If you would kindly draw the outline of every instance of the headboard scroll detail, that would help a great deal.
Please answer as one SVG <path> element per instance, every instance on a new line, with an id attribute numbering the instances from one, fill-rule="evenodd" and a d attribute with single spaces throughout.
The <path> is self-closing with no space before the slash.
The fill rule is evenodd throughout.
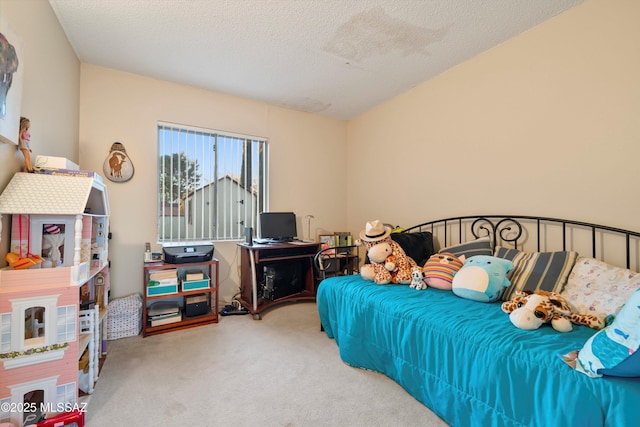
<path id="1" fill-rule="evenodd" d="M 512 218 L 504 218 L 499 220 L 495 223 L 486 217 L 478 217 L 471 225 L 471 232 L 475 238 L 486 237 L 490 237 L 492 243 L 492 247 L 496 247 L 499 241 L 511 243 L 517 248 L 519 239 L 523 236 L 523 227 L 518 221 Z"/>
<path id="2" fill-rule="evenodd" d="M 586 222 L 555 218 L 518 215 L 479 215 L 454 217 L 425 222 L 405 229 L 403 232 L 411 232 L 430 231 L 440 247 L 444 247 L 482 237 L 489 237 L 493 247 L 505 245 L 527 251 L 576 251 L 582 256 L 593 257 L 612 264 L 638 271 L 640 270 L 640 232 L 633 231 Z"/>

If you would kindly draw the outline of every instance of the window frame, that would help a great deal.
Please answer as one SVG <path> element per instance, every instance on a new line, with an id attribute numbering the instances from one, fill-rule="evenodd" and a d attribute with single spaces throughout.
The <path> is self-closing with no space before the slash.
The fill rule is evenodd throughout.
<path id="1" fill-rule="evenodd" d="M 157 124 L 157 166 L 158 170 L 157 191 L 157 243 L 170 244 L 227 241 L 244 240 L 246 227 L 257 229 L 259 212 L 268 211 L 269 167 L 269 156 L 270 144 L 268 138 L 160 121 Z M 177 167 L 178 174 L 184 174 L 176 183 L 164 184 L 163 179 L 171 179 Z M 165 186 L 172 195 L 177 184 L 178 195 L 169 201 L 165 199 Z"/>

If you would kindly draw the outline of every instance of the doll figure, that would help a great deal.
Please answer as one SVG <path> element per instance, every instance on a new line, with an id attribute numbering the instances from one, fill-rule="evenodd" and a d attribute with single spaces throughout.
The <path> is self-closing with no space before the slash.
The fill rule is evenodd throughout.
<path id="1" fill-rule="evenodd" d="M 25 117 L 20 117 L 19 143 L 19 148 L 24 156 L 25 162 L 25 172 L 33 172 L 34 170 L 31 161 L 30 154 L 32 151 L 30 148 L 30 135 L 29 131 L 30 125 L 30 120 Z"/>
<path id="2" fill-rule="evenodd" d="M 50 249 L 51 267 L 55 268 L 63 265 L 60 248 L 64 243 L 65 235 L 63 230 L 58 225 L 52 224 L 46 224 L 43 228 L 43 242 L 42 249 Z"/>

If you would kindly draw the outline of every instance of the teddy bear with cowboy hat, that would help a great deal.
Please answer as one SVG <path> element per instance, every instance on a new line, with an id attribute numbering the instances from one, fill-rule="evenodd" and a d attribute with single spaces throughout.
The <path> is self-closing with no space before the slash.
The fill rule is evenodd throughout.
<path id="1" fill-rule="evenodd" d="M 377 284 L 409 284 L 412 280 L 412 270 L 417 266 L 414 260 L 406 254 L 399 244 L 390 238 L 391 228 L 385 225 L 379 220 L 366 222 L 365 230 L 360 232 L 360 239 L 355 243 L 366 248 L 370 263 L 361 267 L 360 274 L 366 280 L 370 280 Z"/>

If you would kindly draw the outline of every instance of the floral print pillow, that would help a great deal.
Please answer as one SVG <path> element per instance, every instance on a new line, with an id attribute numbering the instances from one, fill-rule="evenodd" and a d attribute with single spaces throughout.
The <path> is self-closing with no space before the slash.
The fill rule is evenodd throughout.
<path id="1" fill-rule="evenodd" d="M 640 286 L 640 274 L 627 269 L 614 266 L 593 258 L 579 257 L 576 262 L 570 274 L 566 285 L 561 293 L 571 304 L 575 310 L 581 314 L 589 314 L 598 316 L 603 319 L 607 316 L 616 314 L 621 307 Z"/>

